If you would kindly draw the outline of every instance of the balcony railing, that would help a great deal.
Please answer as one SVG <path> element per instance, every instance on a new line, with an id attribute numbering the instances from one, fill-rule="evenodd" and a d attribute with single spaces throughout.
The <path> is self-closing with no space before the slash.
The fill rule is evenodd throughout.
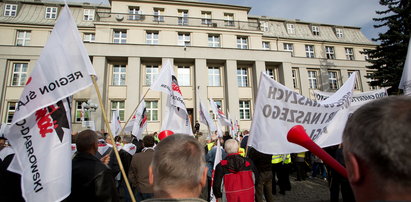
<path id="1" fill-rule="evenodd" d="M 97 12 L 99 22 L 121 22 L 125 23 L 146 24 L 168 25 L 185 26 L 202 27 L 217 28 L 234 29 L 254 31 L 260 31 L 260 26 L 258 22 L 239 21 L 231 20 L 225 20 L 205 18 L 181 17 L 175 16 L 155 15 L 137 14 L 119 13 L 101 12 Z"/>

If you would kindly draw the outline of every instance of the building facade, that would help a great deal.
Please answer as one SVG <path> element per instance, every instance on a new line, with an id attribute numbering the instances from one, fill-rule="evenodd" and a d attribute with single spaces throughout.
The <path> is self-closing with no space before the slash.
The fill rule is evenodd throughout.
<path id="1" fill-rule="evenodd" d="M 238 119 L 241 130 L 250 128 L 260 74 L 264 71 L 273 78 L 288 87 L 308 97 L 312 97 L 311 90 L 336 91 L 353 72 L 358 72 L 356 91 L 372 91 L 365 76 L 372 73 L 365 68 L 369 64 L 366 60 L 367 56 L 360 53 L 366 49 L 373 49 L 377 46 L 366 38 L 358 27 L 341 26 L 249 15 L 250 7 L 187 1 L 145 0 L 112 0 L 109 5 L 69 4 L 98 77 L 98 85 L 103 97 L 105 111 L 119 110 L 122 124 L 129 118 L 140 100 L 145 100 L 148 114 L 148 124 L 147 133 L 159 131 L 164 114 L 166 96 L 158 92 L 150 91 L 149 86 L 157 77 L 162 65 L 168 60 L 172 62 L 187 107 L 193 123 L 198 119 L 197 104 L 200 97 L 204 101 L 211 98 L 221 106 L 223 111 L 230 114 L 233 119 Z M 18 100 L 28 76 L 34 67 L 42 49 L 64 4 L 39 0 L 3 0 L 0 4 L 0 121 L 10 123 Z M 74 95 L 72 109 L 72 121 L 74 130 L 83 130 L 80 117 L 81 105 L 89 100 L 98 104 L 95 89 L 91 87 Z M 97 129 L 104 128 L 100 107 L 96 112 L 86 112 L 85 119 L 94 122 Z M 200 130 L 207 130 L 203 124 Z"/>

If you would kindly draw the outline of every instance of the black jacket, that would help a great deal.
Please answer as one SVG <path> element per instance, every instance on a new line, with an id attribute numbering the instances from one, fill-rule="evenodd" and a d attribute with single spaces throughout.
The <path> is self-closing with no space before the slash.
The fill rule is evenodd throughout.
<path id="1" fill-rule="evenodd" d="M 68 201 L 88 201 L 109 202 L 113 201 L 115 202 L 119 201 L 117 191 L 115 185 L 114 179 L 111 172 L 109 168 L 105 165 L 97 158 L 91 154 L 87 153 L 77 153 L 72 162 L 72 183 L 71 194 L 68 198 Z"/>

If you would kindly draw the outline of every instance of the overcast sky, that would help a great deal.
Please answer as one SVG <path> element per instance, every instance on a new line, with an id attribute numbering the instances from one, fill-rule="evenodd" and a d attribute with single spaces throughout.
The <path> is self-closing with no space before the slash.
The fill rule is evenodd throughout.
<path id="1" fill-rule="evenodd" d="M 375 23 L 372 19 L 373 17 L 381 17 L 374 12 L 377 10 L 385 10 L 386 8 L 379 5 L 379 0 L 198 0 L 204 2 L 239 5 L 251 7 L 250 15 L 264 16 L 268 16 L 276 18 L 295 19 L 299 19 L 303 21 L 340 25 L 361 27 L 363 32 L 369 39 L 378 37 L 378 33 L 385 30 L 372 28 Z"/>

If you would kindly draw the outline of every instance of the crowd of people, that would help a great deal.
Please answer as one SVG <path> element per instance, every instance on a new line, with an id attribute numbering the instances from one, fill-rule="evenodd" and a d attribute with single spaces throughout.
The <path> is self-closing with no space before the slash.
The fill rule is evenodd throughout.
<path id="1" fill-rule="evenodd" d="M 351 116 L 344 131 L 342 144 L 324 149 L 347 168 L 348 180 L 326 165 L 317 157 L 309 152 L 276 155 L 264 154 L 251 147 L 246 148 L 249 132 L 245 130 L 233 138 L 227 132 L 221 138 L 214 135 L 207 139 L 198 131 L 195 136 L 167 133 L 156 133 L 145 135 L 141 141 L 129 135 L 117 136 L 113 142 L 106 132 L 85 130 L 73 135 L 72 183 L 71 194 L 63 201 L 131 201 L 125 180 L 120 171 L 120 166 L 113 151 L 114 147 L 118 150 L 122 165 L 132 188 L 134 198 L 138 201 L 215 201 L 273 201 L 276 194 L 286 195 L 291 189 L 290 175 L 295 176 L 295 181 L 303 181 L 309 178 L 317 178 L 328 182 L 330 190 L 330 201 L 339 201 L 341 192 L 343 201 L 396 200 L 411 200 L 411 153 L 408 147 L 411 143 L 411 99 L 403 97 L 391 97 L 372 102 L 362 107 Z M 5 201 L 23 201 L 19 184 L 20 176 L 6 170 L 14 155 L 3 136 L 0 140 L 0 187 L 1 195 Z M 217 155 L 221 155 L 219 162 L 214 162 Z M 221 145 L 220 151 L 217 145 Z"/>

